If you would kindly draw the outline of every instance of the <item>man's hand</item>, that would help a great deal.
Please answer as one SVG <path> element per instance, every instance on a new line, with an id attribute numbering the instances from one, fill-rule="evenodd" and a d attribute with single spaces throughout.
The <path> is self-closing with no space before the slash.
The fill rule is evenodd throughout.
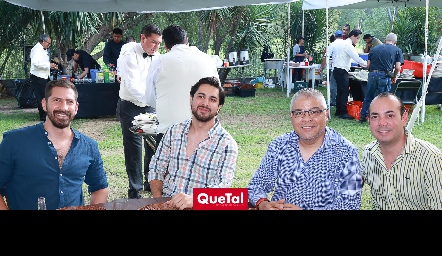
<path id="1" fill-rule="evenodd" d="M 283 210 L 284 206 L 285 199 L 281 199 L 277 201 L 265 201 L 260 204 L 259 205 L 259 210 Z"/>
<path id="2" fill-rule="evenodd" d="M 193 208 L 193 197 L 190 195 L 185 194 L 181 192 L 173 196 L 169 203 L 172 207 L 177 208 L 181 210 L 188 208 Z"/>

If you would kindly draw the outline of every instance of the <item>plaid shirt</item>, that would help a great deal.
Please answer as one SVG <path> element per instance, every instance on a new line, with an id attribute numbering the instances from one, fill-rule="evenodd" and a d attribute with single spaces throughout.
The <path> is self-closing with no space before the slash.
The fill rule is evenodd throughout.
<path id="1" fill-rule="evenodd" d="M 163 181 L 163 196 L 168 197 L 172 196 L 180 192 L 191 195 L 193 194 L 193 188 L 204 188 L 208 187 L 219 188 L 227 188 L 231 186 L 233 180 L 238 152 L 238 147 L 236 142 L 233 138 L 221 125 L 218 119 L 215 120 L 215 124 L 209 131 L 209 137 L 200 143 L 192 155 L 188 158 L 186 157 L 187 137 L 191 122 L 191 118 L 181 123 L 176 124 L 168 128 L 161 141 L 156 152 L 149 165 L 150 169 L 148 176 L 149 181 L 156 179 Z"/>
<path id="2" fill-rule="evenodd" d="M 248 186 L 249 201 L 254 204 L 261 198 L 267 198 L 268 193 L 273 192 L 272 201 L 283 199 L 288 203 L 294 204 L 304 209 L 339 209 L 358 210 L 361 204 L 362 182 L 361 168 L 357 149 L 354 145 L 333 129 L 327 127 L 324 141 L 320 148 L 305 163 L 303 159 L 298 144 L 299 138 L 294 131 L 280 136 L 271 142 L 265 155 L 258 169 L 254 174 Z"/>

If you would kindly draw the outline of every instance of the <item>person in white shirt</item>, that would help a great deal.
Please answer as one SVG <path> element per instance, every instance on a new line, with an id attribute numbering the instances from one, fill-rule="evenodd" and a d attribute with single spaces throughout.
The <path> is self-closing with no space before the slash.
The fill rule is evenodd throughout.
<path id="1" fill-rule="evenodd" d="M 219 80 L 217 68 L 215 63 L 209 55 L 201 51 L 195 47 L 189 47 L 188 42 L 187 33 L 184 29 L 177 25 L 169 25 L 162 33 L 167 53 L 162 55 L 157 59 L 153 61 L 149 71 L 146 90 L 145 103 L 156 108 L 157 118 L 159 122 L 158 131 L 158 135 L 156 139 L 158 145 L 165 131 L 172 125 L 183 121 L 192 117 L 191 108 L 189 102 L 189 94 L 191 87 L 204 77 L 215 77 Z"/>
<path id="2" fill-rule="evenodd" d="M 120 61 L 118 64 L 121 74 L 121 81 L 116 115 L 120 122 L 122 130 L 126 171 L 129 179 L 128 198 L 142 198 L 140 192 L 143 188 L 142 136 L 133 133 L 128 129 L 133 126 L 132 122 L 135 116 L 144 113 L 154 113 L 154 108 L 149 106 L 144 101 L 146 89 L 146 81 L 151 62 L 160 56 L 158 50 L 162 40 L 162 33 L 158 26 L 153 24 L 150 24 L 143 27 L 140 37 L 140 42 L 125 52 L 119 57 Z M 148 167 L 150 160 L 154 153 L 153 149 L 144 141 L 145 156 L 144 157 L 144 191 L 151 191 L 147 179 Z"/>
<path id="3" fill-rule="evenodd" d="M 349 79 L 348 72 L 350 69 L 352 59 L 360 65 L 364 67 L 367 67 L 367 62 L 359 56 L 353 44 L 355 45 L 359 42 L 362 32 L 358 29 L 354 29 L 349 34 L 346 40 L 341 39 L 343 34 L 341 30 L 336 31 L 335 36 L 335 41 L 329 45 L 327 49 L 328 53 L 327 55 L 332 57 L 333 61 L 333 75 L 336 81 L 337 85 L 336 108 L 335 116 L 345 119 L 355 119 L 347 113 L 347 105 L 349 93 Z"/>
<path id="4" fill-rule="evenodd" d="M 42 100 L 45 95 L 45 89 L 46 85 L 50 80 L 50 69 L 56 66 L 54 63 L 51 63 L 49 53 L 47 50 L 50 46 L 52 41 L 48 34 L 42 34 L 39 38 L 37 43 L 31 50 L 30 57 L 31 61 L 30 70 L 30 82 L 34 89 L 37 100 L 38 106 L 39 117 L 40 121 L 46 121 L 46 113 L 43 109 L 42 104 Z"/>
<path id="5" fill-rule="evenodd" d="M 119 68 L 118 67 L 121 61 L 122 57 L 127 51 L 131 49 L 136 45 L 137 45 L 135 38 L 133 36 L 130 36 L 126 37 L 126 42 L 121 48 L 119 56 L 117 60 L 117 82 L 121 83 L 121 71 L 123 67 Z"/>

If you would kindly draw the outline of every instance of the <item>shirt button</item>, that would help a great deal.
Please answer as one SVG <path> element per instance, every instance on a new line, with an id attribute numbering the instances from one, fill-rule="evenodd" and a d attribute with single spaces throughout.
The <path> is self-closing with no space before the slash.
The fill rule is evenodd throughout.
<path id="1" fill-rule="evenodd" d="M 62 174 L 59 175 L 62 176 Z"/>
<path id="2" fill-rule="evenodd" d="M 61 194 L 63 194 L 63 191 L 60 191 Z"/>
<path id="3" fill-rule="evenodd" d="M 51 145 L 51 142 L 48 142 L 48 145 Z"/>
<path id="4" fill-rule="evenodd" d="M 57 160 L 57 157 L 54 158 Z"/>

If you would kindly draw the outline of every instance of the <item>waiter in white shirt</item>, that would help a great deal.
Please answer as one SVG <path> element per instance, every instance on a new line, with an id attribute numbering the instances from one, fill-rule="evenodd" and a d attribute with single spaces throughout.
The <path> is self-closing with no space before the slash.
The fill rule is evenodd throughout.
<path id="1" fill-rule="evenodd" d="M 47 83 L 50 79 L 50 69 L 55 67 L 57 65 L 50 62 L 50 58 L 49 53 L 47 50 L 50 46 L 52 41 L 49 35 L 43 33 L 39 38 L 38 42 L 34 46 L 31 50 L 30 57 L 31 61 L 30 72 L 30 80 L 31 84 L 34 88 L 37 101 L 38 105 L 39 117 L 40 121 L 46 121 L 46 113 L 42 107 L 42 100 L 45 96 L 45 88 Z"/>
<path id="2" fill-rule="evenodd" d="M 190 91 L 192 86 L 202 78 L 207 77 L 215 77 L 219 79 L 217 68 L 215 63 L 211 57 L 194 46 L 189 46 L 187 32 L 181 27 L 177 25 L 171 25 L 164 29 L 162 33 L 165 46 L 167 52 L 154 61 L 150 67 L 145 98 L 145 103 L 156 108 L 156 112 L 159 123 L 156 141 L 158 145 L 167 129 L 172 125 L 183 121 L 192 117 L 190 102 Z"/>
<path id="3" fill-rule="evenodd" d="M 132 133 L 129 129 L 133 126 L 132 122 L 136 116 L 142 113 L 154 113 L 154 109 L 143 102 L 146 89 L 146 83 L 149 67 L 152 61 L 160 55 L 158 51 L 160 45 L 162 41 L 162 33 L 157 25 L 150 24 L 143 27 L 140 37 L 140 42 L 125 52 L 119 57 L 118 68 L 121 75 L 121 79 L 119 95 L 119 100 L 117 104 L 117 111 L 116 115 L 120 122 L 122 130 L 126 171 L 129 179 L 128 198 L 142 198 L 140 192 L 143 188 L 143 174 L 142 147 L 143 141 L 141 136 Z M 154 153 L 145 140 L 144 142 L 145 155 L 144 160 L 144 191 L 151 191 L 147 177 L 150 160 Z"/>
<path id="4" fill-rule="evenodd" d="M 359 42 L 362 32 L 358 29 L 354 29 L 349 34 L 346 40 L 342 39 L 343 34 L 341 30 L 336 31 L 335 36 L 335 41 L 328 46 L 327 50 L 328 52 L 328 56 L 332 56 L 333 62 L 333 75 L 336 81 L 337 86 L 336 105 L 336 109 L 335 116 L 339 116 L 340 118 L 353 120 L 354 118 L 347 113 L 347 105 L 349 93 L 349 79 L 348 72 L 350 69 L 352 59 L 365 68 L 368 63 L 359 56 L 353 44 L 355 45 Z"/>

